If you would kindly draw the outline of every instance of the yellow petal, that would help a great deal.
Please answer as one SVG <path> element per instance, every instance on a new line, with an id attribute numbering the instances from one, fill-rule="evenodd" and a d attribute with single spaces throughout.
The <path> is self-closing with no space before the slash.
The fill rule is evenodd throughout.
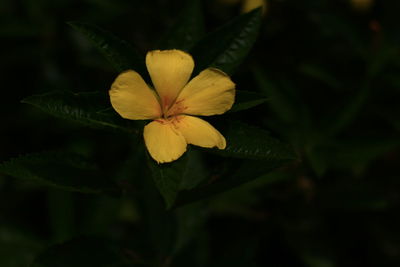
<path id="1" fill-rule="evenodd" d="M 174 124 L 177 130 L 182 133 L 185 138 L 187 143 L 199 146 L 208 148 L 217 147 L 220 149 L 225 149 L 226 145 L 226 141 L 219 131 L 215 129 L 212 125 L 205 121 L 199 118 L 191 116 L 181 115 L 176 117 Z"/>
<path id="2" fill-rule="evenodd" d="M 170 114 L 178 114 L 182 113 L 186 114 L 207 116 L 221 114 L 225 112 L 231 108 L 234 102 L 235 96 L 235 84 L 231 81 L 230 77 L 218 69 L 210 68 L 203 71 L 197 76 L 192 79 L 184 88 L 178 97 L 175 105 L 171 109 Z"/>
<path id="3" fill-rule="evenodd" d="M 161 108 L 154 91 L 148 87 L 148 86 L 137 72 L 129 70 L 120 74 L 113 83 L 109 92 L 111 103 L 114 109 L 124 118 L 133 120 L 150 119 L 159 118 L 161 115 Z"/>
<path id="4" fill-rule="evenodd" d="M 190 77 L 194 67 L 194 61 L 190 55 L 180 50 L 155 50 L 147 53 L 146 58 L 146 65 L 154 86 L 159 95 L 165 109 L 171 106 L 174 101 L 181 90 L 187 83 Z"/>
<path id="5" fill-rule="evenodd" d="M 159 163 L 164 163 L 173 161 L 179 158 L 186 150 L 187 144 L 185 139 L 181 133 L 175 129 L 173 125 L 168 121 L 160 119 L 161 120 L 156 120 L 150 123 L 144 127 L 144 138 L 146 146 L 152 158 Z"/>
<path id="6" fill-rule="evenodd" d="M 261 7 L 262 7 L 262 13 L 264 16 L 267 10 L 267 4 L 268 6 L 267 0 L 244 0 L 242 6 L 242 13 L 246 13 L 251 11 L 256 8 Z"/>

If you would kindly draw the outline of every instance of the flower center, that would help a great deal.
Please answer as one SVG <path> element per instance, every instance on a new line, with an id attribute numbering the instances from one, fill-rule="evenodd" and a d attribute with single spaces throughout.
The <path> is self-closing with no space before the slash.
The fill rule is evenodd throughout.
<path id="1" fill-rule="evenodd" d="M 184 103 L 183 99 L 182 99 L 178 101 L 173 101 L 175 102 L 169 101 L 171 100 L 167 98 L 163 98 L 162 105 L 162 114 L 163 112 L 162 118 L 166 119 L 170 119 L 170 118 L 178 115 L 184 113 L 184 112 L 187 108 L 184 104 Z"/>
<path id="2" fill-rule="evenodd" d="M 178 129 L 178 125 L 181 119 L 181 116 L 177 115 L 178 116 L 171 116 L 167 118 L 161 118 L 153 120 L 155 121 L 162 124 L 170 124 L 175 128 L 173 129 Z"/>

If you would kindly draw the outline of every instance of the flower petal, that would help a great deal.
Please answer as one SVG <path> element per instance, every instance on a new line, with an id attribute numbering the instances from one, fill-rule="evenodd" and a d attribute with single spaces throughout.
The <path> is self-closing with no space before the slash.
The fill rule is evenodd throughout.
<path id="1" fill-rule="evenodd" d="M 194 62 L 191 55 L 179 50 L 155 50 L 147 53 L 146 58 L 146 65 L 154 86 L 159 95 L 165 109 L 168 109 L 173 103 L 181 90 L 187 83 L 190 77 L 194 67 Z"/>
<path id="2" fill-rule="evenodd" d="M 207 116 L 221 114 L 229 110 L 233 105 L 235 97 L 235 84 L 231 81 L 230 77 L 223 72 L 217 69 L 210 68 L 203 71 L 197 76 L 192 79 L 183 89 L 176 101 L 176 106 L 171 109 L 172 113 L 180 112 L 186 114 Z M 178 111 L 174 111 L 175 108 Z"/>
<path id="3" fill-rule="evenodd" d="M 131 69 L 120 74 L 113 83 L 109 92 L 111 103 L 114 109 L 124 118 L 133 120 L 150 119 L 159 118 L 161 115 L 161 108 L 154 91 L 150 89 L 139 74 Z"/>
<path id="4" fill-rule="evenodd" d="M 187 144 L 185 139 L 181 133 L 175 129 L 173 125 L 169 121 L 163 120 L 156 120 L 144 126 L 144 138 L 146 146 L 152 158 L 159 163 L 164 163 L 173 161 L 179 158 L 186 150 Z"/>
<path id="5" fill-rule="evenodd" d="M 225 149 L 226 145 L 226 141 L 219 131 L 215 129 L 212 125 L 205 121 L 199 118 L 185 115 L 181 115 L 176 117 L 175 127 L 180 131 L 185 138 L 187 143 L 199 146 L 208 148 L 217 147 L 220 149 Z"/>
<path id="6" fill-rule="evenodd" d="M 246 13 L 251 11 L 259 7 L 262 7 L 262 14 L 265 15 L 265 12 L 266 14 L 268 4 L 266 0 L 246 0 L 242 2 L 242 10 L 241 8 L 242 13 Z"/>

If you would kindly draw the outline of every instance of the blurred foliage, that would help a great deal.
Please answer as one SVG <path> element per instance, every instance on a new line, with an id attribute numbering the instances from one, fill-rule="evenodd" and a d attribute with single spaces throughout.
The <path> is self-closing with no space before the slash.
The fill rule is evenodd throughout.
<path id="1" fill-rule="evenodd" d="M 185 1 L 65 0 L 0 1 L 1 81 L 3 92 L 0 109 L 3 115 L 0 162 L 0 267 L 37 266 L 292 266 L 318 267 L 351 266 L 400 266 L 399 203 L 400 119 L 400 39 L 398 13 L 400 1 L 303 0 L 269 0 L 267 12 L 261 18 L 260 9 L 240 15 L 244 1 L 190 0 Z M 145 76 L 144 55 L 150 49 L 180 48 L 193 54 L 197 72 L 210 65 L 231 73 L 238 90 L 237 101 L 232 112 L 209 119 L 227 138 L 228 146 L 224 151 L 191 147 L 184 157 L 172 164 L 158 165 L 147 156 L 141 137 L 142 123 L 123 120 L 110 108 L 107 92 L 114 78 L 124 69 L 133 68 Z"/>

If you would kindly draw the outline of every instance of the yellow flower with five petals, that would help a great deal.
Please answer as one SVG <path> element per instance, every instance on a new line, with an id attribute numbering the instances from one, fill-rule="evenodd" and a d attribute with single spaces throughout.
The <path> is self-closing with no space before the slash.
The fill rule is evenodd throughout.
<path id="1" fill-rule="evenodd" d="M 119 75 L 113 83 L 109 92 L 111 103 L 114 109 L 124 118 L 132 120 L 154 120 L 144 127 L 144 141 L 151 157 L 159 163 L 171 162 L 179 158 L 186 150 L 188 144 L 209 148 L 216 147 L 220 149 L 225 149 L 226 141 L 222 134 L 210 124 L 204 120 L 192 115 L 205 116 L 223 114 L 232 107 L 235 97 L 235 85 L 227 74 L 215 68 L 207 68 L 190 80 L 191 75 L 194 68 L 194 62 L 190 54 L 178 50 L 157 50 L 146 53 L 146 64 L 154 89 L 150 88 L 139 74 L 132 70 L 125 71 Z"/>

